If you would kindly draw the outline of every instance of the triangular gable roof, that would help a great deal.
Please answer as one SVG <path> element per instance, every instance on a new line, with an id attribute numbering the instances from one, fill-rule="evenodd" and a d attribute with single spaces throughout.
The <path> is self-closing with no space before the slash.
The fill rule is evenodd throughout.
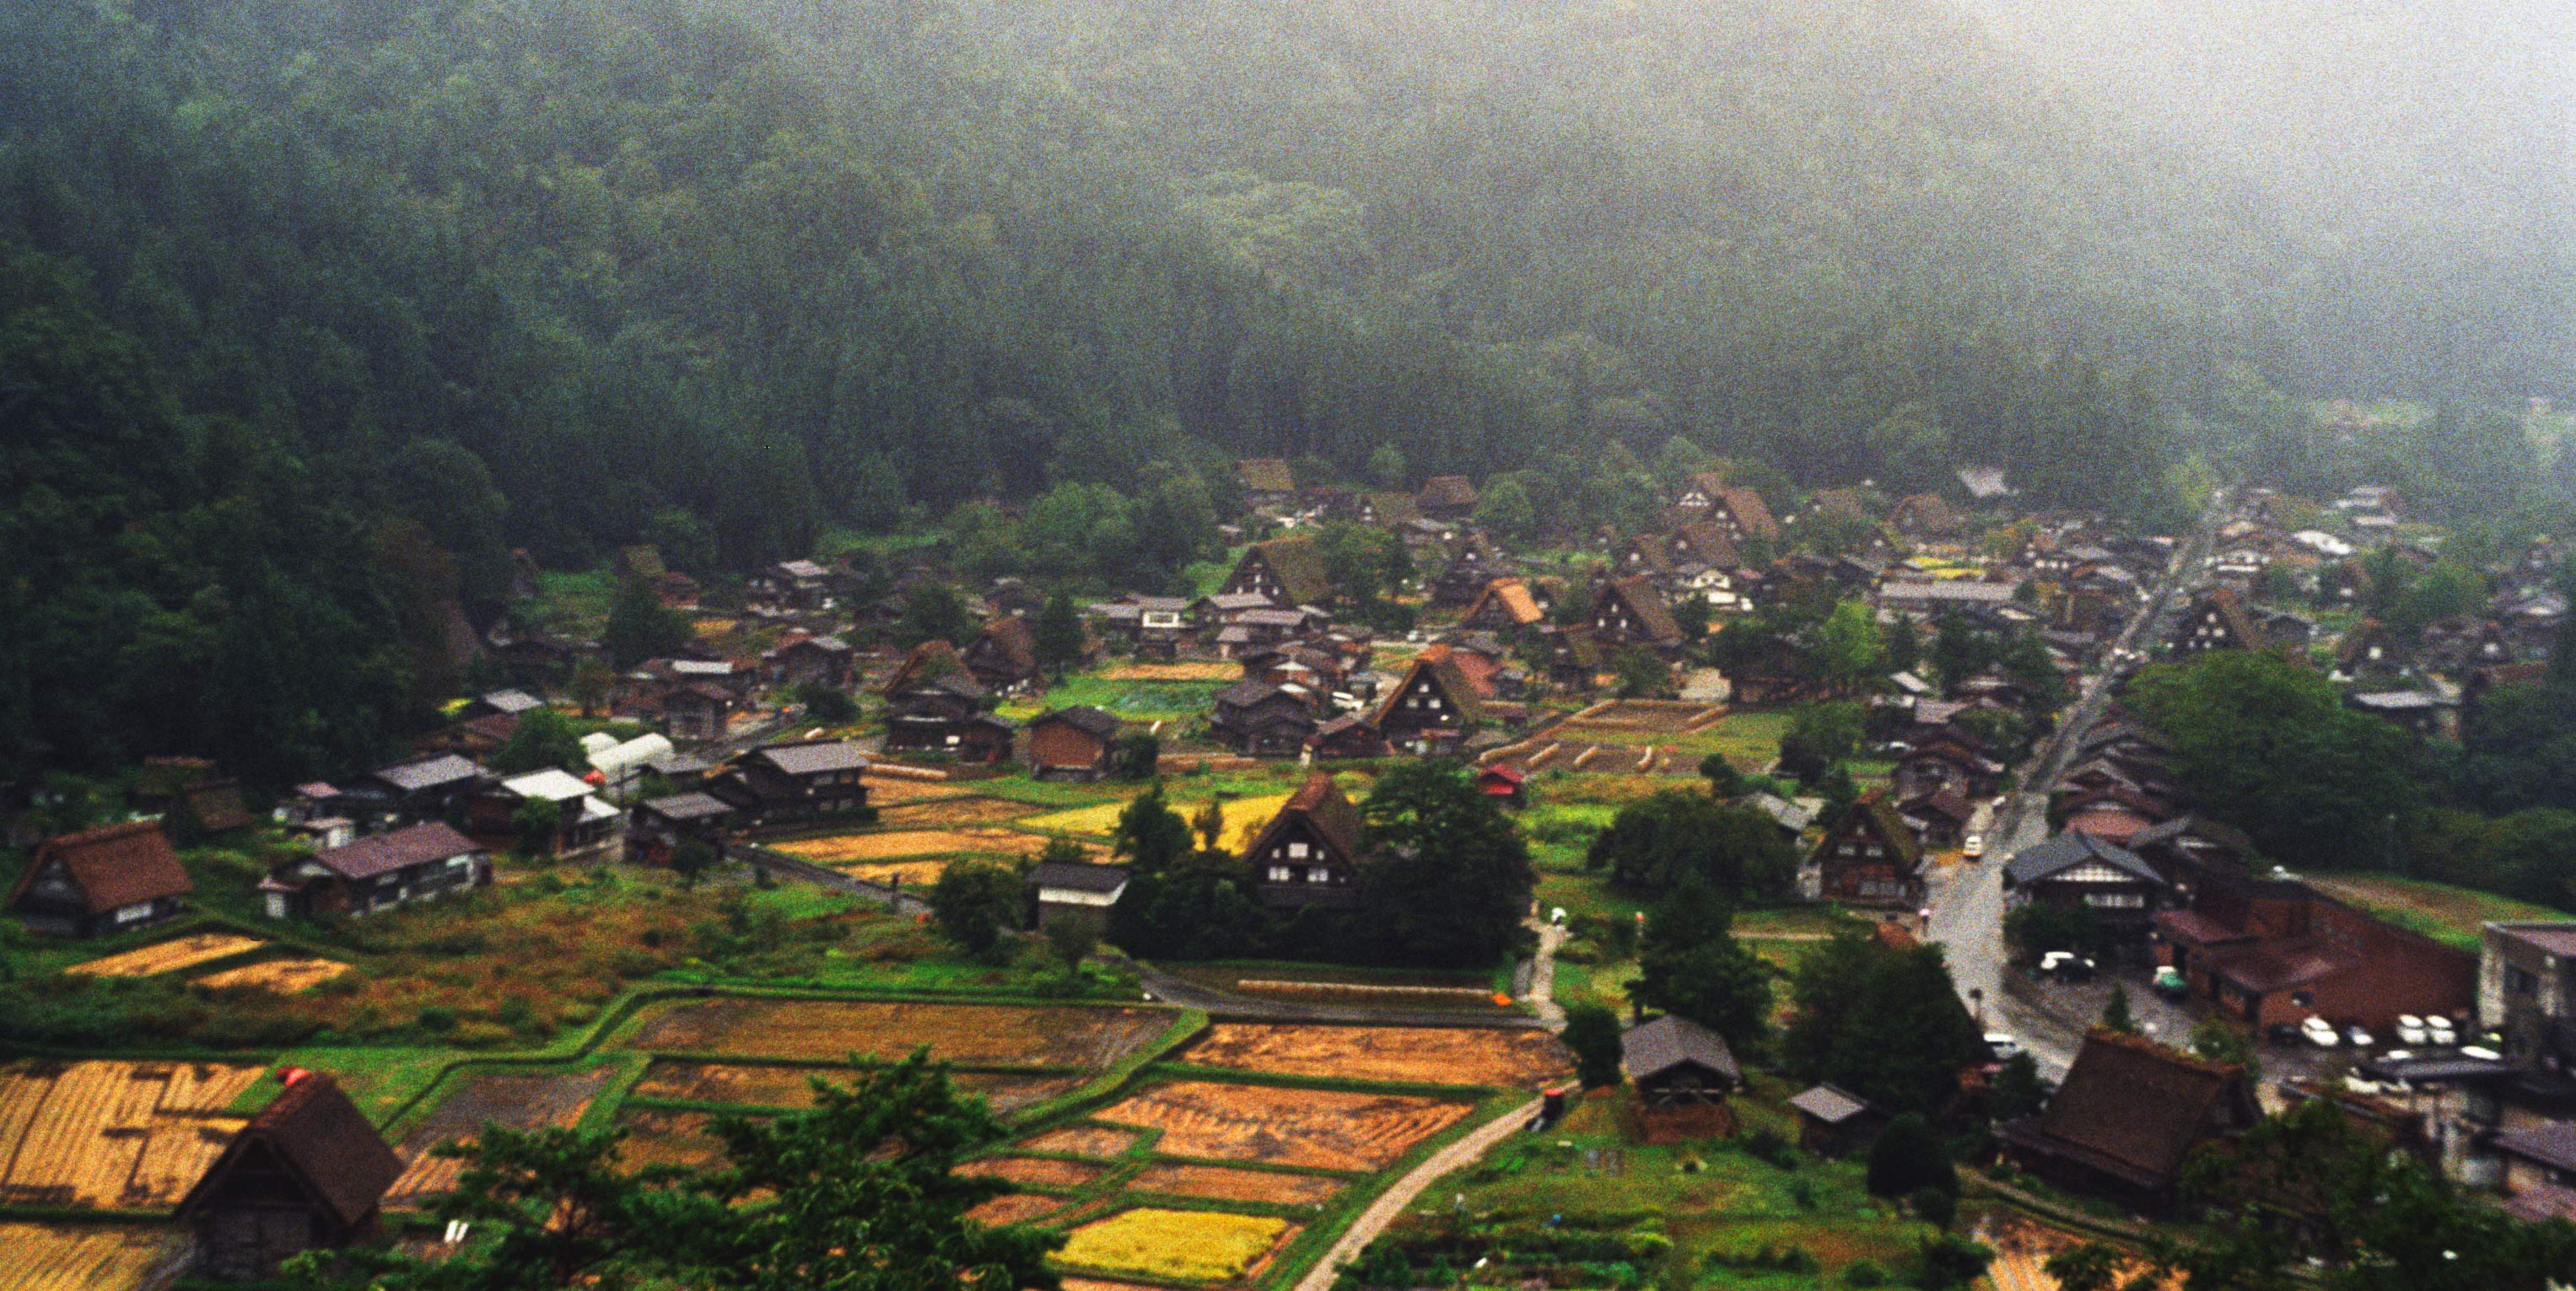
<path id="1" fill-rule="evenodd" d="M 1735 520 L 1738 526 L 1747 536 L 1767 538 L 1776 537 L 1779 531 L 1777 523 L 1766 504 L 1755 490 L 1741 485 L 1723 485 L 1716 489 L 1714 497 Z"/>
<path id="2" fill-rule="evenodd" d="M 1364 496 L 1375 522 L 1380 525 L 1396 525 L 1419 518 L 1419 508 L 1414 494 L 1401 492 L 1375 492 Z"/>
<path id="3" fill-rule="evenodd" d="M 2156 869 L 2129 849 L 2082 832 L 2067 831 L 2016 855 L 2006 867 L 2007 883 L 2016 887 L 2089 865 L 2098 864 L 2130 875 L 2142 881 L 2162 885 L 2165 881 Z"/>
<path id="4" fill-rule="evenodd" d="M 1287 493 L 1295 491 L 1294 473 L 1286 460 L 1273 458 L 1242 459 L 1238 464 L 1238 476 L 1242 486 L 1246 491 L 1262 493 Z"/>
<path id="5" fill-rule="evenodd" d="M 969 650 L 978 645 L 988 646 L 996 652 L 1014 675 L 1024 675 L 1036 672 L 1038 668 L 1032 631 L 1026 620 L 1005 614 L 986 623 Z"/>
<path id="6" fill-rule="evenodd" d="M 878 688 L 880 695 L 895 695 L 921 686 L 935 679 L 965 672 L 965 664 L 954 646 L 942 639 L 933 638 L 914 647 Z"/>
<path id="7" fill-rule="evenodd" d="M 1741 1072 L 1723 1037 L 1709 1028 L 1676 1015 L 1666 1014 L 1622 1032 L 1623 1061 L 1631 1080 L 1647 1078 L 1689 1061 L 1719 1072 L 1740 1083 Z"/>
<path id="8" fill-rule="evenodd" d="M 1689 559 L 1701 564 L 1726 569 L 1740 569 L 1745 563 L 1740 548 L 1715 522 L 1702 521 L 1678 527 L 1668 536 L 1667 543 Z"/>
<path id="9" fill-rule="evenodd" d="M 1245 560 L 1260 558 L 1276 577 L 1288 602 L 1295 605 L 1319 604 L 1331 597 L 1333 588 L 1321 551 L 1312 539 L 1304 537 L 1286 537 L 1255 544 L 1247 550 Z"/>
<path id="10" fill-rule="evenodd" d="M 1825 845 L 1830 847 L 1830 839 L 1845 825 L 1858 821 L 1867 823 L 1893 851 L 1896 859 L 1910 870 L 1920 866 L 1922 856 L 1920 842 L 1913 830 L 1899 816 L 1884 788 L 1871 790 L 1855 801 L 1844 818 L 1828 831 Z"/>
<path id="11" fill-rule="evenodd" d="M 1315 772 L 1294 792 L 1254 839 L 1243 855 L 1249 859 L 1267 854 L 1277 835 L 1300 819 L 1312 827 L 1341 857 L 1355 861 L 1361 857 L 1361 845 L 1365 834 L 1363 820 L 1357 808 L 1344 796 L 1328 773 Z"/>
<path id="12" fill-rule="evenodd" d="M 1641 631 L 1658 645 L 1682 642 L 1684 635 L 1661 594 L 1650 581 L 1640 576 L 1607 580 L 1595 602 L 1596 617 L 1603 599 L 1615 598 L 1626 605 Z"/>
<path id="13" fill-rule="evenodd" d="M 1439 475 L 1428 478 L 1417 495 L 1417 504 L 1424 509 L 1439 507 L 1463 508 L 1475 506 L 1478 496 L 1477 491 L 1469 479 L 1462 475 Z"/>
<path id="14" fill-rule="evenodd" d="M 1639 536 L 1627 540 L 1620 549 L 1618 565 L 1622 568 L 1638 568 L 1657 576 L 1670 576 L 1674 571 L 1668 541 L 1659 540 L 1651 536 Z"/>
<path id="15" fill-rule="evenodd" d="M 377 1209 L 385 1193 L 402 1173 L 403 1164 L 368 1120 L 327 1075 L 304 1072 L 290 1081 L 284 1092 L 242 1127 L 177 1207 L 181 1217 L 192 1216 L 205 1201 L 207 1192 L 231 1171 L 246 1153 L 264 1148 L 345 1225 L 355 1225 Z"/>
<path id="16" fill-rule="evenodd" d="M 1528 626 L 1541 621 L 1545 618 L 1527 584 L 1517 577 L 1492 579 L 1462 614 L 1462 621 L 1472 621 L 1496 606 L 1516 626 Z"/>
<path id="17" fill-rule="evenodd" d="M 1059 722 L 1070 725 L 1102 740 L 1114 739 L 1120 727 L 1120 719 L 1105 711 L 1088 705 L 1076 705 L 1043 713 L 1029 720 L 1028 728 L 1033 732 L 1042 725 Z"/>
<path id="18" fill-rule="evenodd" d="M 2214 1118 L 2241 1124 L 2253 1100 L 2241 1068 L 2196 1058 L 2140 1038 L 2099 1029 L 2089 1032 L 2061 1086 L 2035 1124 L 2038 1135 L 2093 1165 L 2149 1185 L 2171 1182 Z"/>
<path id="19" fill-rule="evenodd" d="M 40 843 L 11 891 L 8 904 L 13 906 L 28 892 L 42 872 L 58 860 L 81 895 L 87 912 L 96 915 L 132 905 L 190 893 L 194 886 L 159 820 L 149 819 L 99 827 L 51 838 Z"/>
<path id="20" fill-rule="evenodd" d="M 1428 675 L 1449 707 L 1463 722 L 1474 723 L 1484 720 L 1484 704 L 1479 692 L 1445 651 L 1427 650 L 1417 656 L 1398 682 L 1384 692 L 1386 696 L 1372 720 L 1382 727 L 1393 714 L 1405 693 L 1420 676 Z"/>

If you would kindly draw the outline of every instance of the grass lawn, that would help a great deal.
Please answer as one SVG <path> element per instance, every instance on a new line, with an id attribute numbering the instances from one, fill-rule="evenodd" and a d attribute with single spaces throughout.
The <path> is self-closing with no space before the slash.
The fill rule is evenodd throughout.
<path id="1" fill-rule="evenodd" d="M 1722 754 L 1740 770 L 1757 771 L 1769 766 L 1778 757 L 1781 740 L 1791 724 L 1790 712 L 1775 710 L 1754 712 L 1734 711 L 1709 728 L 1658 742 L 1669 743 L 1686 755 Z"/>
<path id="2" fill-rule="evenodd" d="M 1650 1148 L 1627 1139 L 1620 1120 L 1623 1092 L 1587 1099 L 1560 1125 L 1548 1133 L 1508 1141 L 1480 1164 L 1433 1183 L 1393 1230 L 1396 1236 L 1437 1234 L 1452 1222 L 1448 1213 L 1463 1193 L 1465 1218 L 1478 1230 L 1554 1227 L 1579 1231 L 1621 1232 L 1661 1223 L 1677 1254 L 1721 1264 L 1786 1247 L 1802 1247 L 1822 1261 L 1824 1274 L 1782 1275 L 1773 1282 L 1754 1270 L 1723 1272 L 1712 1285 L 1828 1286 L 1841 1269 L 1863 1258 L 1894 1265 L 1931 1230 L 1865 1193 L 1861 1161 L 1828 1162 L 1801 1154 L 1789 1170 L 1756 1159 L 1723 1140 Z M 1775 1078 L 1759 1076 L 1735 1105 L 1746 1131 L 1764 1127 L 1794 1140 L 1794 1122 L 1781 1101 L 1795 1091 Z M 1586 1161 L 1592 1148 L 1609 1154 Z"/>
<path id="3" fill-rule="evenodd" d="M 1211 707 L 1213 696 L 1232 682 L 1140 681 L 1116 681 L 1093 675 L 1079 675 L 1038 695 L 1013 700 L 998 710 L 1004 715 L 1023 720 L 1044 711 L 1074 705 L 1094 706 L 1131 722 L 1178 721 L 1200 716 Z"/>
<path id="4" fill-rule="evenodd" d="M 529 615 L 555 632 L 578 637 L 594 637 L 605 624 L 616 589 L 616 581 L 604 568 L 578 572 L 546 571 L 538 574 L 537 595 Z"/>
<path id="5" fill-rule="evenodd" d="M 1128 800 L 1124 798 L 1099 805 L 1024 818 L 1016 822 L 1019 827 L 1047 832 L 1106 837 L 1112 832 Z M 1227 827 L 1223 847 L 1240 853 L 1277 812 L 1290 795 L 1280 793 L 1219 801 Z M 1191 818 L 1212 799 L 1211 791 L 1196 785 L 1182 784 L 1167 786 L 1167 798 L 1173 809 Z"/>
<path id="6" fill-rule="evenodd" d="M 2385 874 L 2302 875 L 2302 879 L 2318 890 L 2353 903 L 2394 923 L 2458 948 L 2474 952 L 2481 948 L 2479 924 L 2494 921 L 2566 921 L 2570 916 L 2565 912 L 2485 892 Z"/>
<path id="7" fill-rule="evenodd" d="M 370 1119 L 381 1125 L 431 1086 L 448 1064 L 471 1056 L 461 1050 L 423 1047 L 368 1047 L 317 1045 L 296 1049 L 281 1056 L 277 1065 L 309 1068 L 330 1075 Z M 281 1087 L 264 1080 L 245 1093 L 235 1110 L 251 1111 L 273 1099 Z"/>

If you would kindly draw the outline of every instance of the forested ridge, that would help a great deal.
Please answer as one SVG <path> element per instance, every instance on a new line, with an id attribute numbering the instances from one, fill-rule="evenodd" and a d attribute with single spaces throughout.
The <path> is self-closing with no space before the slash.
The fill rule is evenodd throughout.
<path id="1" fill-rule="evenodd" d="M 146 752 L 204 751 L 265 779 L 342 767 L 411 724 L 448 686 L 440 644 L 498 606 L 512 545 L 567 566 L 652 533 L 701 533 L 722 570 L 806 553 L 824 526 L 882 529 L 985 496 L 1014 502 L 1067 483 L 1221 493 L 1235 455 L 1295 456 L 1337 473 L 1523 472 L 1548 526 L 1633 520 L 1648 458 L 1676 439 L 1788 484 L 1936 480 L 1959 459 L 2005 460 L 2035 498 L 2149 511 L 2171 505 L 2176 467 L 2224 440 L 2263 355 L 2239 349 L 2226 302 L 2286 253 L 2260 213 L 2231 215 L 2174 155 L 2089 142 L 2101 121 L 2028 86 L 1946 10 L 1892 1 L 1819 20 L 1789 6 L 1280 5 L 812 4 L 804 0 L 31 0 L 0 13 L 0 447 L 12 503 L 0 522 L 0 770 L 105 765 Z"/>

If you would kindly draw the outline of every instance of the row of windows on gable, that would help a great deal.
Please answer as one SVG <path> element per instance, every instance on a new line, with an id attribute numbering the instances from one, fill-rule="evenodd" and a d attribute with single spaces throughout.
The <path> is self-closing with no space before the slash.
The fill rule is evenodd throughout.
<path id="1" fill-rule="evenodd" d="M 1271 865 L 1267 871 L 1267 881 L 1274 883 L 1291 883 L 1301 881 L 1312 884 L 1326 884 L 1336 881 L 1332 870 L 1326 866 L 1296 867 L 1284 865 Z M 1301 867 L 1303 872 L 1300 879 Z"/>
<path id="2" fill-rule="evenodd" d="M 1885 855 L 1885 850 L 1880 844 L 1846 841 L 1838 845 L 1838 854 L 1845 857 L 1859 857 L 1878 858 Z"/>

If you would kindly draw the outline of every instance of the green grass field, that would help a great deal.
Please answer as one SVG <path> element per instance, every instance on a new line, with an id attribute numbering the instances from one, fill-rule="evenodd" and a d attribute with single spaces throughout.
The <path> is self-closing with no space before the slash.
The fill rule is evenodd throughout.
<path id="1" fill-rule="evenodd" d="M 1046 710 L 1075 705 L 1094 706 L 1131 722 L 1182 721 L 1200 716 L 1209 709 L 1214 695 L 1231 683 L 1218 682 L 1168 682 L 1118 681 L 1092 676 L 1078 676 L 1037 696 L 1012 701 L 998 710 L 1005 716 L 1023 720 Z"/>
<path id="2" fill-rule="evenodd" d="M 2564 921 L 2571 917 L 2566 912 L 2485 892 L 2385 874 L 2302 875 L 2311 887 L 2364 908 L 2395 924 L 2473 953 L 2481 948 L 2479 925 L 2486 922 L 2517 921 Z"/>
<path id="3" fill-rule="evenodd" d="M 1778 757 L 1781 740 L 1789 728 L 1791 716 L 1787 711 L 1733 712 L 1711 727 L 1666 741 L 1693 759 L 1711 753 L 1721 753 L 1740 770 L 1756 771 L 1768 766 Z"/>

